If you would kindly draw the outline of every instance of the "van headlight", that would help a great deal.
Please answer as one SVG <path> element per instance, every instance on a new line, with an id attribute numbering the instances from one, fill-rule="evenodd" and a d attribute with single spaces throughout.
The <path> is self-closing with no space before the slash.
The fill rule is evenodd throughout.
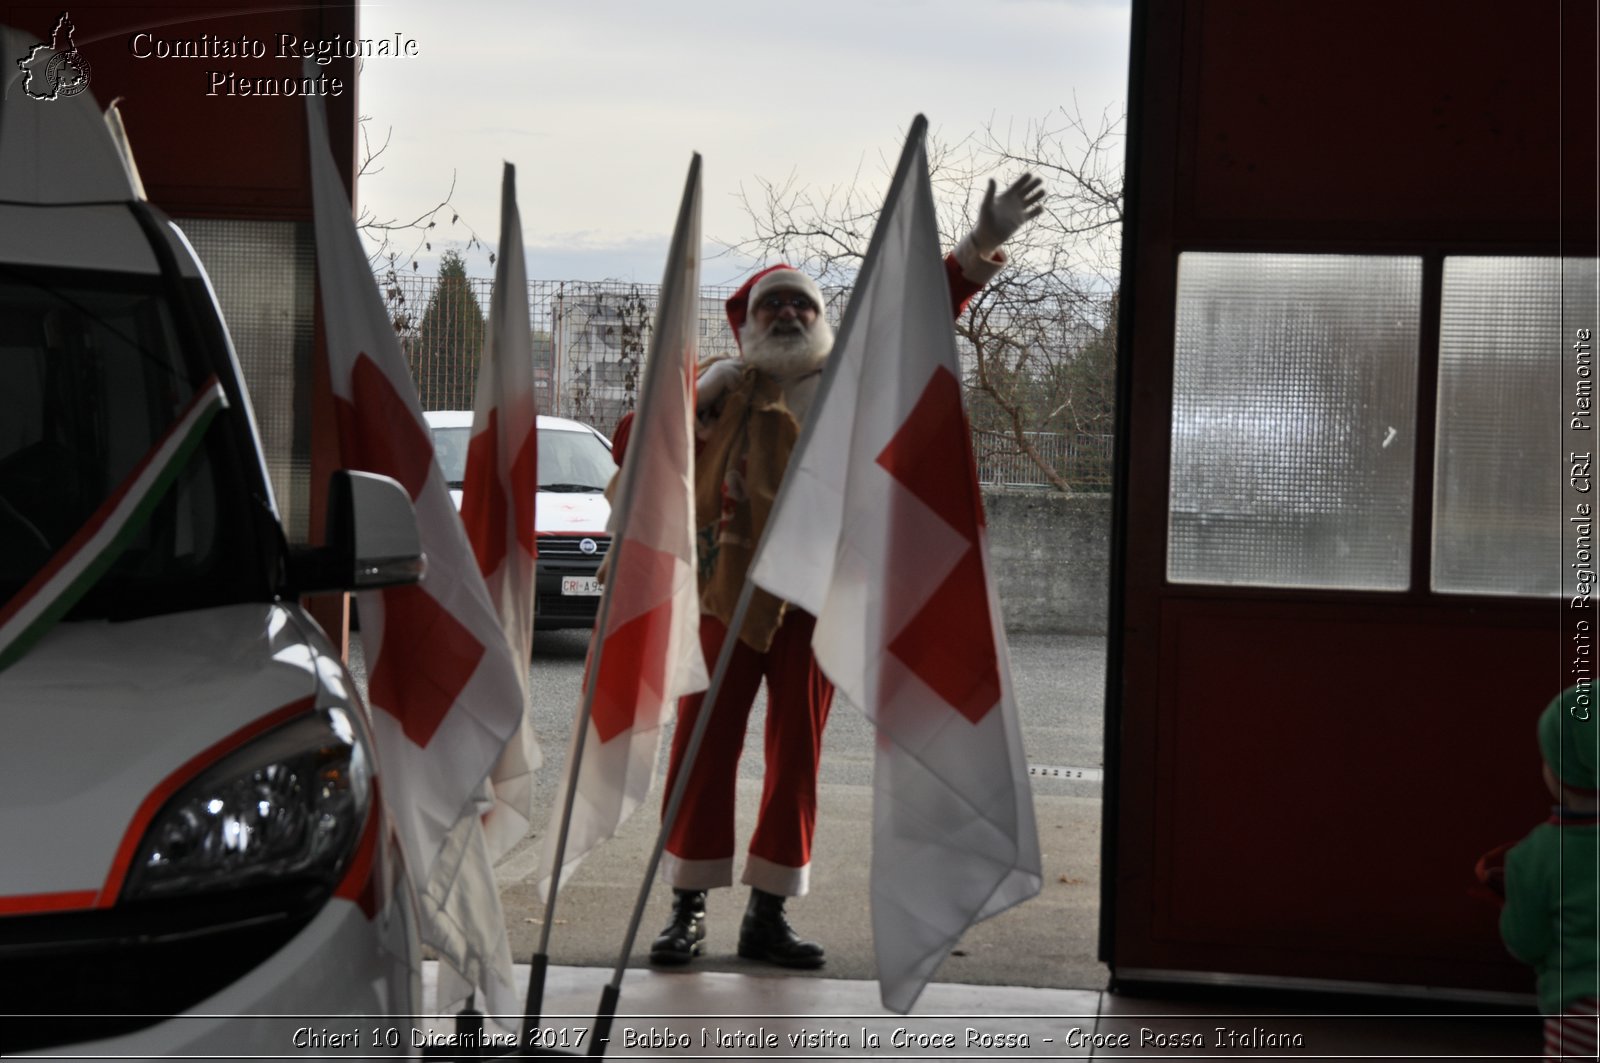
<path id="1" fill-rule="evenodd" d="M 123 900 L 147 899 L 260 884 L 279 879 L 312 879 L 335 885 L 356 847 L 371 798 L 371 759 L 365 744 L 344 708 L 326 707 L 291 720 L 234 751 L 186 785 L 163 806 L 141 840 L 123 892 Z"/>

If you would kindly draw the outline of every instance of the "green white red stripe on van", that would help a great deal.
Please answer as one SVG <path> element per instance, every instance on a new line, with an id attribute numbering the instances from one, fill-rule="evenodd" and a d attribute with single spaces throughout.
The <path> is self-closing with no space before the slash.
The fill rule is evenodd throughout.
<path id="1" fill-rule="evenodd" d="M 212 375 L 196 393 L 179 417 L 76 533 L 62 546 L 22 589 L 0 608 L 0 671 L 19 659 L 93 586 L 145 524 L 155 506 L 192 456 L 215 414 L 228 405 L 219 381 Z"/>

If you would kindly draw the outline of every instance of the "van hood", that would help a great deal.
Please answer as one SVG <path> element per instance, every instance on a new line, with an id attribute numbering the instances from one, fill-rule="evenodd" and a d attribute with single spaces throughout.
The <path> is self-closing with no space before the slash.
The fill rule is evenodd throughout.
<path id="1" fill-rule="evenodd" d="M 86 893 L 109 893 L 120 847 L 135 844 L 147 824 L 134 822 L 144 801 L 183 767 L 189 777 L 206 765 L 189 763 L 216 744 L 263 717 L 320 694 L 353 698 L 329 642 L 297 606 L 251 603 L 116 623 L 102 621 L 58 623 L 27 655 L 0 674 L 0 710 L 6 738 L 0 745 L 0 851 L 10 856 L 0 863 L 0 914 L 110 905 L 114 895 L 82 904 Z"/>
<path id="2" fill-rule="evenodd" d="M 602 493 L 570 493 L 541 491 L 537 493 L 535 524 L 537 534 L 570 535 L 574 534 L 607 535 L 611 507 Z"/>

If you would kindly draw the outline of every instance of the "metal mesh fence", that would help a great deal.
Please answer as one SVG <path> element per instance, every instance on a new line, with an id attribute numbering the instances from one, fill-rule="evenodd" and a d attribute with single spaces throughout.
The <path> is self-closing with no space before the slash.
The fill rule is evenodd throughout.
<path id="1" fill-rule="evenodd" d="M 529 282 L 529 317 L 539 411 L 586 422 L 608 434 L 635 403 L 661 285 L 645 283 L 537 280 Z M 488 279 L 458 279 L 441 284 L 439 278 L 413 275 L 396 278 L 386 284 L 390 314 L 425 410 L 471 409 L 492 284 Z M 1025 433 L 1034 451 L 1075 489 L 1098 490 L 1110 484 L 1110 435 Z M 981 483 L 1047 487 L 1051 481 L 1009 433 L 974 431 L 974 445 Z M 699 339 L 701 359 L 738 354 L 723 305 L 735 287 L 706 286 L 700 292 Z M 837 328 L 850 292 L 846 289 L 825 289 L 825 315 Z"/>
<path id="2" fill-rule="evenodd" d="M 1077 490 L 1109 490 L 1112 477 L 1112 436 L 1108 434 L 1025 432 L 1024 436 L 1039 458 Z M 1041 467 L 1016 441 L 1010 433 L 973 430 L 974 452 L 980 483 L 1017 486 L 1053 486 Z"/>

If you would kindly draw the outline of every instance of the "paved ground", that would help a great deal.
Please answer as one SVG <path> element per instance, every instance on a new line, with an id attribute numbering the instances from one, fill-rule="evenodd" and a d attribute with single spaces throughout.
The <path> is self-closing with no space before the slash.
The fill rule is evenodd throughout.
<path id="1" fill-rule="evenodd" d="M 1029 633 L 1010 639 L 1014 680 L 1029 761 L 1035 768 L 1034 794 L 1044 865 L 1044 885 L 1039 897 L 975 928 L 936 976 L 942 982 L 1098 990 L 1106 985 L 1106 968 L 1094 958 L 1098 919 L 1104 660 L 1104 638 Z M 802 933 L 827 945 L 830 957 L 820 977 L 866 979 L 873 977 L 866 866 L 870 847 L 872 741 L 866 721 L 851 705 L 837 703 L 826 735 L 812 893 L 790 905 L 791 920 Z M 552 964 L 614 967 L 656 835 L 655 801 L 625 824 L 621 834 L 589 857 L 557 902 L 549 949 Z M 537 782 L 538 819 L 555 806 L 579 688 L 587 631 L 539 632 L 531 665 L 535 728 L 546 761 Z M 515 958 L 525 962 L 535 949 L 545 913 L 533 883 L 541 824 L 535 834 L 506 856 L 497 868 Z M 742 887 L 711 894 L 708 954 L 693 964 L 695 971 L 760 971 L 732 955 L 746 892 Z M 760 779 L 761 698 L 752 719 L 739 781 L 741 836 L 748 837 Z M 665 921 L 668 892 L 655 885 L 630 964 L 643 964 L 649 941 Z M 351 664 L 360 670 L 359 646 Z"/>
<path id="2" fill-rule="evenodd" d="M 944 1061 L 993 1059 L 1358 1060 L 1364 1063 L 1540 1058 L 1541 1019 L 1496 1007 L 1430 1004 L 1424 1013 L 1402 1001 L 1373 1004 L 1354 1010 L 1348 998 L 1285 997 L 1245 991 L 1201 997 L 1153 998 L 1090 990 L 984 986 L 934 981 L 904 1017 L 882 1008 L 873 982 L 724 973 L 683 974 L 640 971 L 627 975 L 604 1056 L 664 1060 L 787 1060 L 807 1057 Z M 573 1045 L 568 1054 L 587 1052 L 600 991 L 612 972 L 594 968 L 560 966 L 548 971 L 539 1043 Z M 436 965 L 424 964 L 424 1000 L 434 997 Z M 455 1027 L 446 1019 L 424 1024 L 440 1035 Z M 519 964 L 514 975 L 524 993 L 529 969 Z"/>

